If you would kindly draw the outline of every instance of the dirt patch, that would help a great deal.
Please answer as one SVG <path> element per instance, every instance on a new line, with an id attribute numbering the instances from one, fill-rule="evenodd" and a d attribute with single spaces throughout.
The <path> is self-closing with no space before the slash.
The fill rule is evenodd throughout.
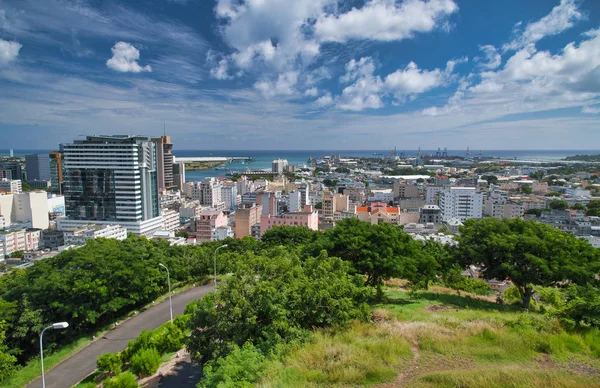
<path id="1" fill-rule="evenodd" d="M 419 344 L 417 340 L 412 340 L 411 350 L 413 353 L 413 359 L 409 365 L 399 374 L 398 374 L 394 382 L 383 384 L 377 385 L 377 387 L 382 388 L 405 387 L 411 386 L 410 381 L 419 374 L 419 370 L 418 361 L 420 357 L 419 348 Z"/>
<path id="2" fill-rule="evenodd" d="M 436 304 L 434 305 L 430 305 L 423 308 L 424 311 L 435 312 L 444 312 L 457 311 L 457 309 L 447 306 Z"/>

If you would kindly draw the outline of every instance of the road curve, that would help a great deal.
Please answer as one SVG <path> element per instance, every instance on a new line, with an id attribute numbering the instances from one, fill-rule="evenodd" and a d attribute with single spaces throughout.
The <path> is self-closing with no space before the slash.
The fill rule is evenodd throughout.
<path id="1" fill-rule="evenodd" d="M 46 388 L 68 388 L 78 383 L 90 374 L 96 369 L 96 358 L 107 352 L 117 352 L 125 349 L 129 341 L 133 340 L 144 330 L 153 330 L 169 320 L 169 306 L 168 297 L 164 301 L 127 320 L 116 328 L 110 331 L 103 337 L 95 341 L 80 351 L 45 373 Z M 212 290 L 212 285 L 193 288 L 173 296 L 172 299 L 174 316 L 181 315 L 189 303 L 203 296 Z M 26 388 L 37 388 L 42 386 L 41 377 L 28 384 Z"/>

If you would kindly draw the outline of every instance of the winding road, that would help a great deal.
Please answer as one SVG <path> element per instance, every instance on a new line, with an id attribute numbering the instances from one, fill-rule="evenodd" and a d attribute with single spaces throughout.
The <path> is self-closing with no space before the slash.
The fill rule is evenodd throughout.
<path id="1" fill-rule="evenodd" d="M 133 340 L 144 330 L 152 330 L 169 321 L 169 302 L 167 297 L 163 302 L 144 311 L 125 321 L 99 339 L 45 373 L 46 388 L 68 388 L 80 382 L 96 369 L 96 358 L 107 352 L 119 352 L 126 348 L 129 341 Z M 213 290 L 211 285 L 196 287 L 173 296 L 172 300 L 174 316 L 181 315 L 189 303 L 203 296 Z M 41 377 L 28 384 L 27 388 L 42 387 Z"/>

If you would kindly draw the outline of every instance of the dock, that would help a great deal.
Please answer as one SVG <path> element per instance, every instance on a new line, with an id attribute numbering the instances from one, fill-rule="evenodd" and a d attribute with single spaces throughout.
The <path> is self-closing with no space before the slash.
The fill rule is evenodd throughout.
<path id="1" fill-rule="evenodd" d="M 253 161 L 253 157 L 179 157 L 173 156 L 174 162 L 192 163 L 197 162 L 216 162 L 229 163 L 237 161 L 243 161 L 247 162 L 249 161 Z"/>

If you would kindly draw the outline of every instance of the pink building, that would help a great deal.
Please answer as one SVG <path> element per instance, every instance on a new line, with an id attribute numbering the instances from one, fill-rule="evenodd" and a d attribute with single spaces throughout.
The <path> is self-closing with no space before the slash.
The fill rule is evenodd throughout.
<path id="1" fill-rule="evenodd" d="M 213 210 L 206 210 L 201 213 L 195 220 L 195 231 L 194 235 L 197 240 L 201 242 L 207 241 L 211 241 L 214 230 L 218 228 L 227 226 L 228 222 L 227 216 L 221 211 Z"/>
<path id="2" fill-rule="evenodd" d="M 286 213 L 279 216 L 262 215 L 260 221 L 260 233 L 261 237 L 271 227 L 284 225 L 291 226 L 304 226 L 314 230 L 318 230 L 318 212 L 309 205 L 306 205 L 301 212 Z"/>

